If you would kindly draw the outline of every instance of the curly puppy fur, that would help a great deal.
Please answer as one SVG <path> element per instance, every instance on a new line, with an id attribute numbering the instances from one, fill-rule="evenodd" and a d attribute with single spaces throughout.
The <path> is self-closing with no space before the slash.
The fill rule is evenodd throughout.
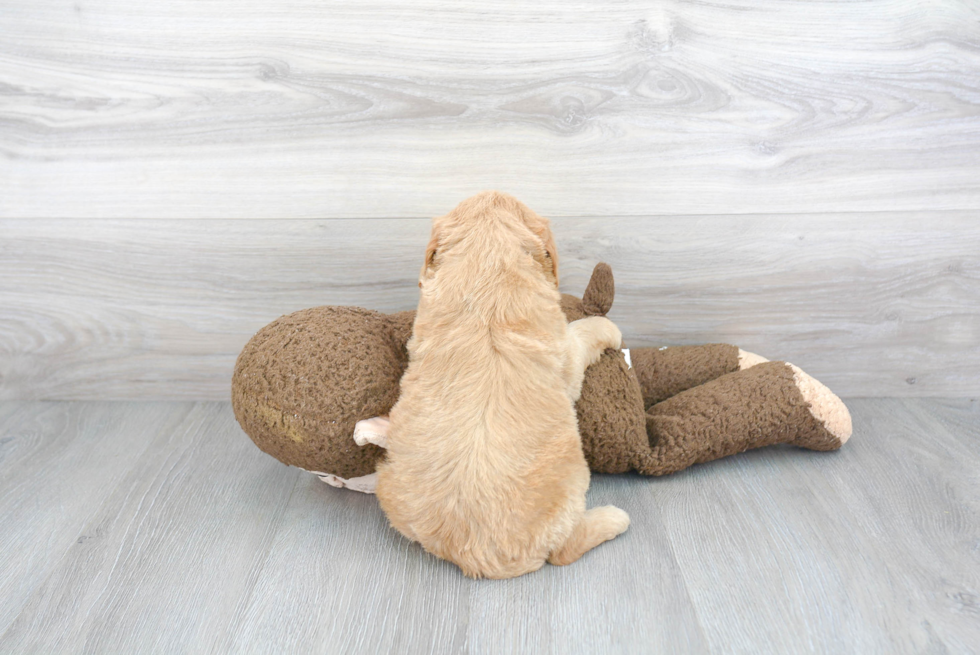
<path id="1" fill-rule="evenodd" d="M 586 511 L 585 497 L 590 475 L 579 440 L 574 403 L 580 393 L 584 371 L 606 349 L 621 346 L 620 330 L 605 317 L 590 317 L 568 324 L 560 307 L 556 248 L 548 222 L 511 196 L 490 191 L 466 200 L 447 215 L 434 219 L 420 280 L 421 294 L 400 397 L 390 414 L 387 459 L 378 466 L 377 497 L 393 527 L 431 553 L 455 563 L 470 577 L 509 578 L 539 569 L 544 563 L 569 564 L 593 547 L 625 531 L 630 521 L 625 511 L 609 506 Z"/>

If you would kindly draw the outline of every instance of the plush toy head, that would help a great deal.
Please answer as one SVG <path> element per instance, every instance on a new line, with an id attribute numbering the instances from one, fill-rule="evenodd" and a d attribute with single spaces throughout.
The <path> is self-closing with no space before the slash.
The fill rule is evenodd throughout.
<path id="1" fill-rule="evenodd" d="M 400 379 L 408 362 L 405 345 L 410 337 L 414 311 L 388 315 L 355 307 L 324 306 L 300 311 L 280 318 L 260 330 L 247 344 L 237 360 L 232 385 L 232 404 L 239 423 L 260 449 L 285 463 L 313 471 L 327 472 L 348 479 L 372 473 L 383 450 L 373 445 L 357 446 L 351 437 L 357 420 L 387 414 L 397 399 Z"/>

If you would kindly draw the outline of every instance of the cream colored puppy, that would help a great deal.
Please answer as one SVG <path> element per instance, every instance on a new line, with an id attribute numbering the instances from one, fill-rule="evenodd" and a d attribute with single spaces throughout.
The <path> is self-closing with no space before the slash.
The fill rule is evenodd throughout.
<path id="1" fill-rule="evenodd" d="M 560 308 L 555 245 L 548 222 L 508 195 L 488 191 L 465 201 L 448 214 L 434 220 L 420 280 L 420 299 L 399 399 L 390 414 L 386 459 L 378 466 L 377 497 L 393 527 L 431 553 L 456 564 L 470 577 L 507 578 L 537 570 L 545 563 L 570 564 L 591 548 L 626 531 L 630 517 L 611 505 L 586 511 L 585 498 L 590 476 L 581 447 L 573 403 L 579 397 L 584 371 L 607 348 L 620 348 L 621 332 L 605 317 L 591 317 L 568 324 Z"/>

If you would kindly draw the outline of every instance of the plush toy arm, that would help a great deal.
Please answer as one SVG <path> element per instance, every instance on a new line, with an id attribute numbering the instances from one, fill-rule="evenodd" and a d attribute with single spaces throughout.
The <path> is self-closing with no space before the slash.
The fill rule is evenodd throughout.
<path id="1" fill-rule="evenodd" d="M 380 416 L 369 419 L 358 421 L 355 425 L 353 436 L 355 443 L 359 446 L 364 446 L 370 443 L 386 449 L 390 420 L 385 416 Z"/>
<path id="2" fill-rule="evenodd" d="M 356 422 L 353 437 L 356 444 L 362 447 L 370 443 L 383 448 L 387 448 L 387 436 L 390 423 L 386 415 L 367 419 Z M 336 475 L 319 471 L 312 471 L 321 481 L 338 488 L 345 488 L 363 493 L 374 494 L 377 482 L 377 473 L 370 474 L 346 479 Z"/>
<path id="3" fill-rule="evenodd" d="M 679 393 L 710 381 L 726 374 L 745 369 L 769 360 L 727 344 L 710 344 L 694 346 L 682 346 L 663 348 L 631 348 L 631 361 L 641 387 L 646 409 Z"/>
<path id="4" fill-rule="evenodd" d="M 682 392 L 649 408 L 647 412 L 648 443 L 637 449 L 634 456 L 634 467 L 642 474 L 659 475 L 675 472 L 696 463 L 705 462 L 761 446 L 786 443 L 814 450 L 835 450 L 851 436 L 851 418 L 844 403 L 825 386 L 793 365 L 782 362 L 767 362 L 719 377 L 700 386 Z"/>

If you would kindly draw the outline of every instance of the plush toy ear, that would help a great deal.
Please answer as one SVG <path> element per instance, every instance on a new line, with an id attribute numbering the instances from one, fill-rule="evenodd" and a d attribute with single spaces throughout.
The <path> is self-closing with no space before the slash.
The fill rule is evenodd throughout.
<path id="1" fill-rule="evenodd" d="M 606 316 L 613 303 L 615 292 L 614 280 L 611 268 L 608 264 L 600 262 L 595 267 L 589 283 L 583 295 L 583 308 L 587 314 L 597 316 Z"/>

